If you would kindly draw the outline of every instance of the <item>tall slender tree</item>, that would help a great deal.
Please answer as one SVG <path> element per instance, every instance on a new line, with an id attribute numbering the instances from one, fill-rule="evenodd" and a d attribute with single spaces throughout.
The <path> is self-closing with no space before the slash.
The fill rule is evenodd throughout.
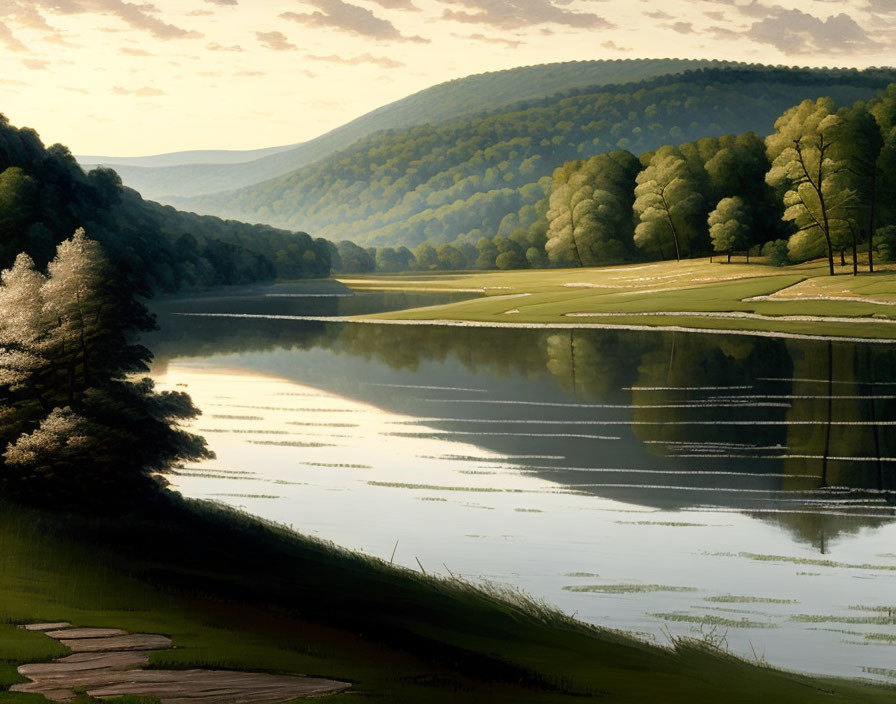
<path id="1" fill-rule="evenodd" d="M 856 194 L 849 186 L 844 162 L 835 160 L 835 141 L 842 122 L 831 99 L 821 98 L 815 101 L 807 100 L 785 112 L 775 123 L 775 132 L 766 139 L 767 152 L 772 165 L 766 177 L 767 183 L 781 191 L 785 206 L 784 219 L 795 223 L 800 232 L 822 237 L 826 247 L 830 275 L 834 276 L 834 255 L 835 239 L 841 237 L 848 225 L 849 210 L 854 204 Z"/>
<path id="2" fill-rule="evenodd" d="M 679 262 L 685 256 L 692 256 L 701 227 L 699 221 L 703 199 L 683 157 L 673 147 L 664 147 L 652 155 L 645 169 L 638 175 L 633 208 L 638 220 L 634 236 L 635 244 L 644 251 L 665 259 L 670 251 Z"/>

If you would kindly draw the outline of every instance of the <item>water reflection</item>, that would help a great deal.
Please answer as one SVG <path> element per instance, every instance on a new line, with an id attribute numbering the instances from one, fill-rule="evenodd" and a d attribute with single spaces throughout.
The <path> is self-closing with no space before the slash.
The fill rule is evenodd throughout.
<path id="1" fill-rule="evenodd" d="M 754 646 L 779 665 L 856 676 L 863 666 L 884 667 L 891 661 L 896 622 L 856 622 L 856 609 L 890 604 L 896 565 L 892 563 L 896 365 L 890 346 L 651 332 L 413 327 L 258 318 L 184 317 L 180 313 L 333 314 L 406 305 L 397 293 L 339 297 L 243 295 L 226 300 L 168 301 L 159 306 L 161 330 L 147 343 L 157 355 L 156 374 L 186 387 L 206 413 L 198 424 L 219 454 L 218 462 L 182 471 L 174 480 L 187 493 L 225 501 L 386 559 L 400 538 L 396 561 L 414 569 L 417 557 L 433 572 L 444 562 L 456 574 L 511 583 L 595 623 L 658 634 L 668 626 L 676 633 L 724 622 L 732 647 L 748 656 Z"/>
<path id="2" fill-rule="evenodd" d="M 769 516 L 819 548 L 839 531 L 877 525 L 894 514 L 896 387 L 896 360 L 890 346 L 675 333 L 590 330 L 532 330 L 336 324 L 256 318 L 181 317 L 177 313 L 209 307 L 201 300 L 161 308 L 162 331 L 149 341 L 161 366 L 166 359 L 279 350 L 317 350 L 331 354 L 304 356 L 299 364 L 279 356 L 265 361 L 277 375 L 358 399 L 415 419 L 413 429 L 395 428 L 392 434 L 420 433 L 420 423 L 432 429 L 433 436 L 452 436 L 497 453 L 550 455 L 563 460 L 520 460 L 518 468 L 582 492 L 665 509 L 710 505 L 740 508 Z M 398 293 L 361 303 L 362 310 L 403 303 Z M 365 297 L 329 300 L 327 311 L 345 312 L 346 301 Z M 249 299 L 251 306 L 268 306 L 271 299 Z M 473 385 L 482 393 L 450 390 Z M 291 298 L 288 311 L 296 313 L 297 300 Z"/>

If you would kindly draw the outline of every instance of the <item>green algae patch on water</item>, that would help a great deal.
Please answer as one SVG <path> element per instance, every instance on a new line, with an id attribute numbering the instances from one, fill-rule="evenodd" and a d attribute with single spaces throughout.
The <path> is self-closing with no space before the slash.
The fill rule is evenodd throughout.
<path id="1" fill-rule="evenodd" d="M 782 604 L 782 605 L 799 603 L 797 600 L 765 597 L 727 595 L 717 595 L 704 598 L 704 600 L 709 602 L 722 603 L 757 604 Z"/>
<path id="2" fill-rule="evenodd" d="M 891 571 L 896 571 L 896 565 L 877 565 L 869 563 L 847 563 L 830 560 L 754 553 L 746 552 L 733 553 L 729 552 L 716 552 L 712 553 L 703 553 L 709 556 L 726 557 L 738 557 L 758 561 L 789 563 L 793 564 L 846 569 Z"/>
<path id="3" fill-rule="evenodd" d="M 638 584 L 613 584 L 609 585 L 578 585 L 564 586 L 563 591 L 590 593 L 617 594 L 642 593 L 669 592 L 697 592 L 696 588 L 691 587 L 648 584 L 644 585 Z"/>
<path id="4" fill-rule="evenodd" d="M 772 629 L 779 628 L 779 624 L 750 620 L 746 618 L 732 619 L 709 614 L 696 614 L 681 612 L 661 612 L 648 614 L 649 616 L 666 621 L 688 623 L 729 628 L 762 629 Z"/>

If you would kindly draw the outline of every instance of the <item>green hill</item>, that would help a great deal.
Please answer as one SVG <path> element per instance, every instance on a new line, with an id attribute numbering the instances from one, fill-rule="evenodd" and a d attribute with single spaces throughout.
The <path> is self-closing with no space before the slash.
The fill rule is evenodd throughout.
<path id="1" fill-rule="evenodd" d="M 170 203 L 170 197 L 192 196 L 243 187 L 289 173 L 349 147 L 356 142 L 380 131 L 440 122 L 492 110 L 524 100 L 543 98 L 562 91 L 588 86 L 628 83 L 705 67 L 731 65 L 715 61 L 676 59 L 646 59 L 642 60 L 586 61 L 549 64 L 484 73 L 439 84 L 377 109 L 315 139 L 269 155 L 256 154 L 258 158 L 251 159 L 252 152 L 187 152 L 140 158 L 80 157 L 79 162 L 85 166 L 105 165 L 116 169 L 126 185 L 136 189 L 145 197 Z"/>
<path id="2" fill-rule="evenodd" d="M 362 245 L 413 246 L 422 242 L 476 241 L 483 235 L 494 236 L 506 215 L 514 215 L 514 226 L 526 227 L 536 220 L 538 207 L 549 191 L 552 171 L 562 163 L 614 149 L 627 149 L 636 154 L 703 137 L 751 131 L 767 135 L 780 113 L 804 98 L 825 95 L 842 104 L 869 98 L 896 78 L 896 71 L 879 69 L 865 71 L 746 67 L 699 70 L 627 85 L 579 88 L 547 98 L 530 100 L 484 114 L 378 133 L 331 157 L 275 179 L 241 189 L 200 197 L 171 199 L 185 209 L 290 228 L 300 227 L 332 240 L 350 239 Z"/>

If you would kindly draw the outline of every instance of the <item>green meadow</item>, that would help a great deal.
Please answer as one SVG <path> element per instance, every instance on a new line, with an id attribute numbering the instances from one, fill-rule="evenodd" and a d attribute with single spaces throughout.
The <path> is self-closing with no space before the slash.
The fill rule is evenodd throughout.
<path id="1" fill-rule="evenodd" d="M 613 267 L 464 273 L 348 276 L 339 280 L 356 290 L 465 291 L 478 297 L 450 304 L 363 316 L 367 320 L 440 321 L 496 325 L 512 324 L 676 327 L 716 331 L 741 331 L 874 339 L 896 339 L 896 266 L 879 266 L 874 274 L 862 273 L 855 278 L 847 266 L 835 277 L 828 276 L 825 261 L 777 268 L 763 263 L 726 263 L 700 259 Z"/>

